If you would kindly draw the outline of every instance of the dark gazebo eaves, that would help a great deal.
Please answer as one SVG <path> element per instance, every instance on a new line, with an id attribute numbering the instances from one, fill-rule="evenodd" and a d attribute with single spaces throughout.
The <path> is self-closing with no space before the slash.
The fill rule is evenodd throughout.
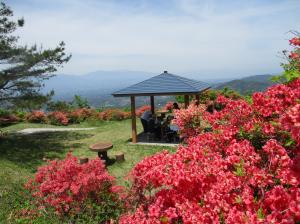
<path id="1" fill-rule="evenodd" d="M 211 88 L 212 87 L 209 87 L 200 91 L 194 92 L 168 92 L 152 93 L 131 93 L 125 94 L 113 93 L 112 95 L 115 97 L 122 97 L 139 96 L 168 96 L 185 95 L 191 95 L 200 94 L 205 91 Z"/>
<path id="2" fill-rule="evenodd" d="M 123 89 L 113 93 L 112 95 L 115 97 L 141 96 L 151 96 L 172 95 L 190 95 L 199 94 L 207 89 L 212 88 L 206 83 L 186 78 L 176 75 L 168 73 L 166 70 L 164 73 L 141 82 Z"/>

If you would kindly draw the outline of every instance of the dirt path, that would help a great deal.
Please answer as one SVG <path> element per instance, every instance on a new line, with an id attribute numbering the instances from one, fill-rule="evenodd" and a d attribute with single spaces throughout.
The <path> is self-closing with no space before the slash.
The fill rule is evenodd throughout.
<path id="1" fill-rule="evenodd" d="M 49 132 L 53 132 L 70 131 L 79 131 L 90 130 L 97 129 L 94 127 L 90 127 L 92 128 L 29 128 L 18 131 L 17 133 L 22 134 L 31 134 L 38 133 Z"/>

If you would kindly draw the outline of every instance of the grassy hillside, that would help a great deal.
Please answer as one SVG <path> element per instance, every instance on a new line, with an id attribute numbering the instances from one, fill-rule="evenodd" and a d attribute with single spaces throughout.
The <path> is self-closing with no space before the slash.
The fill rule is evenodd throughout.
<path id="1" fill-rule="evenodd" d="M 107 153 L 111 157 L 119 153 L 124 153 L 126 161 L 123 163 L 116 163 L 108 167 L 108 171 L 114 176 L 119 184 L 125 185 L 123 177 L 127 175 L 134 165 L 145 157 L 160 151 L 166 147 L 141 146 L 128 144 L 131 132 L 131 120 L 119 121 L 92 123 L 85 123 L 78 125 L 73 125 L 69 127 L 98 127 L 94 130 L 70 132 L 63 132 L 26 135 L 14 135 L 17 130 L 34 127 L 53 127 L 49 125 L 32 124 L 22 123 L 1 129 L 9 134 L 5 137 L 0 139 L 0 223 L 16 222 L 10 219 L 12 213 L 22 201 L 22 185 L 27 181 L 29 177 L 32 177 L 38 166 L 43 165 L 46 159 L 63 159 L 68 151 L 72 151 L 75 156 L 86 156 L 92 159 L 97 157 L 96 153 L 89 151 L 88 146 L 93 143 L 101 141 L 110 141 L 114 144 L 114 148 Z M 141 130 L 140 124 L 138 124 L 138 129 Z"/>

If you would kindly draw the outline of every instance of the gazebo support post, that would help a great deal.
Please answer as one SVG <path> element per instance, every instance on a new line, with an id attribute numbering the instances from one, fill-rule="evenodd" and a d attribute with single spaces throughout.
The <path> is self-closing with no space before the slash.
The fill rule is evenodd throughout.
<path id="1" fill-rule="evenodd" d="M 200 103 L 200 99 L 199 94 L 196 94 L 195 96 L 196 102 L 197 107 Z"/>
<path id="2" fill-rule="evenodd" d="M 151 112 L 154 116 L 155 112 L 155 108 L 154 101 L 154 96 L 150 96 L 151 108 Z"/>
<path id="3" fill-rule="evenodd" d="M 189 104 L 189 95 L 184 95 L 184 97 L 185 109 L 188 108 Z"/>
<path id="4" fill-rule="evenodd" d="M 136 121 L 135 105 L 135 97 L 133 96 L 130 97 L 131 101 L 131 111 L 132 127 L 132 143 L 137 143 L 137 136 Z"/>

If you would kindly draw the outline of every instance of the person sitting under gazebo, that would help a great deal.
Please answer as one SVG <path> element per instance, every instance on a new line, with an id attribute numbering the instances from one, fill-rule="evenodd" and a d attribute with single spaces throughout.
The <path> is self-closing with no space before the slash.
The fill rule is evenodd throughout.
<path id="1" fill-rule="evenodd" d="M 181 108 L 179 106 L 175 101 L 173 104 L 173 110 L 177 110 Z"/>
<path id="2" fill-rule="evenodd" d="M 149 121 L 152 117 L 152 114 L 150 110 L 145 111 L 143 114 L 142 113 L 140 120 L 141 118 L 141 122 L 143 127 L 144 133 L 147 133 L 148 131 L 148 125 Z"/>

